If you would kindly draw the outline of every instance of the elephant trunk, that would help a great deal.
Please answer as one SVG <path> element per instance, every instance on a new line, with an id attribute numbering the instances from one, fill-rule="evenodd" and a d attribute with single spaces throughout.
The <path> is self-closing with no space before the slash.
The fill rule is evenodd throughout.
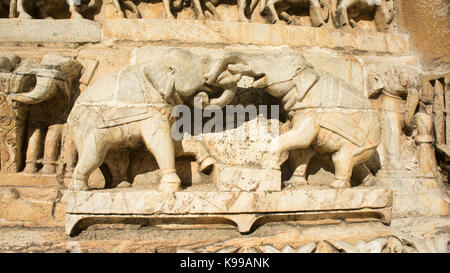
<path id="1" fill-rule="evenodd" d="M 417 89 L 415 88 L 408 88 L 408 92 L 406 104 L 405 122 L 405 126 L 409 129 L 411 129 L 416 109 L 419 102 L 419 93 Z"/>
<path id="2" fill-rule="evenodd" d="M 36 104 L 47 100 L 56 94 L 58 88 L 54 81 L 58 79 L 56 79 L 46 76 L 37 76 L 37 80 L 35 88 L 31 91 L 27 93 L 22 93 L 11 95 L 13 100 L 25 104 Z"/>

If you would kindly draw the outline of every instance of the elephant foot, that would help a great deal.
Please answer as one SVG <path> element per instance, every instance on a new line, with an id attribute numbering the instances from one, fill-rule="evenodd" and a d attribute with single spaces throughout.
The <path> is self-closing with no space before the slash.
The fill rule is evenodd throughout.
<path id="1" fill-rule="evenodd" d="M 84 19 L 82 15 L 81 14 L 77 12 L 73 12 L 71 16 L 71 19 Z"/>
<path id="2" fill-rule="evenodd" d="M 351 186 L 349 181 L 348 180 L 336 179 L 335 181 L 331 183 L 331 187 L 337 189 L 350 188 Z"/>
<path id="3" fill-rule="evenodd" d="M 120 182 L 117 186 L 117 188 L 125 188 L 133 186 L 131 185 L 132 184 L 127 181 L 124 181 Z"/>
<path id="4" fill-rule="evenodd" d="M 202 172 L 204 172 L 208 170 L 213 167 L 213 166 L 216 162 L 216 160 L 215 159 L 211 157 L 207 157 L 200 163 L 199 170 Z"/>
<path id="5" fill-rule="evenodd" d="M 177 174 L 176 174 L 174 170 L 173 172 L 164 174 L 162 176 L 159 187 L 159 190 L 164 191 L 162 192 L 173 193 L 179 191 L 181 188 L 181 181 Z"/>
<path id="6" fill-rule="evenodd" d="M 75 179 L 73 179 L 69 185 L 68 189 L 74 191 L 85 191 L 89 190 L 89 189 L 85 182 L 81 180 Z"/>
<path id="7" fill-rule="evenodd" d="M 171 14 L 169 15 L 168 13 L 166 16 L 166 19 L 172 20 L 176 20 L 176 18 Z"/>
<path id="8" fill-rule="evenodd" d="M 301 176 L 293 175 L 288 181 L 287 183 L 293 186 L 307 185 L 308 183 L 305 177 L 306 176 Z"/>
<path id="9" fill-rule="evenodd" d="M 38 168 L 37 164 L 33 163 L 28 163 L 27 165 L 26 163 L 25 170 L 24 168 L 23 173 L 30 174 L 36 173 L 38 172 Z"/>
<path id="10" fill-rule="evenodd" d="M 241 17 L 240 20 L 240 22 L 248 23 L 250 21 L 245 17 Z"/>
<path id="11" fill-rule="evenodd" d="M 45 164 L 41 170 L 40 173 L 45 175 L 54 174 L 56 173 L 56 165 L 52 164 Z"/>
<path id="12" fill-rule="evenodd" d="M 362 185 L 365 186 L 371 186 L 375 185 L 376 181 L 375 177 L 374 176 L 370 174 L 371 175 L 366 176 L 363 180 Z"/>
<path id="13" fill-rule="evenodd" d="M 18 18 L 21 19 L 32 19 L 34 18 L 30 15 L 26 13 L 23 12 L 19 14 Z"/>

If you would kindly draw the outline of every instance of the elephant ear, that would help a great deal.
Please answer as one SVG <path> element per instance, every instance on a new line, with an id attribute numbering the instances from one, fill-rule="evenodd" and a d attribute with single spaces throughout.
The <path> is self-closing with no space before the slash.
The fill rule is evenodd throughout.
<path id="1" fill-rule="evenodd" d="M 310 69 L 303 70 L 295 79 L 298 98 L 299 101 L 302 101 L 312 87 L 317 83 L 320 78 L 319 74 L 313 69 L 309 68 Z"/>

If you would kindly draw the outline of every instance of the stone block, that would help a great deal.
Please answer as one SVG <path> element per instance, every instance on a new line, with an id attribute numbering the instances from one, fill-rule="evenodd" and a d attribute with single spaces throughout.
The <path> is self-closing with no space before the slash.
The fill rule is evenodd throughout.
<path id="1" fill-rule="evenodd" d="M 219 191 L 229 191 L 233 192 L 246 191 L 248 192 L 253 191 L 261 192 L 272 191 L 281 191 L 281 171 L 277 170 L 245 167 L 237 166 L 231 166 L 216 164 L 213 173 L 212 178 Z"/>
<path id="2" fill-rule="evenodd" d="M 39 20 L 17 19 L 0 19 L 0 42 L 56 42 L 79 43 L 95 43 L 100 41 L 101 35 L 101 26 L 100 22 L 96 22 L 89 20 Z"/>

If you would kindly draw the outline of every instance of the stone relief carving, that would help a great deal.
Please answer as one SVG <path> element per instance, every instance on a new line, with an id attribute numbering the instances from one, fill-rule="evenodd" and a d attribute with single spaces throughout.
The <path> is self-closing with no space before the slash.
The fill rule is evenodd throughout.
<path id="1" fill-rule="evenodd" d="M 253 88 L 263 89 L 271 95 L 281 99 L 284 110 L 289 113 L 292 129 L 271 141 L 269 151 L 274 154 L 275 160 L 267 163 L 268 168 L 279 169 L 286 157 L 282 154 L 289 152 L 295 153 L 296 163 L 293 184 L 306 184 L 305 174 L 310 159 L 317 153 L 331 154 L 335 169 L 335 180 L 330 186 L 338 188 L 350 187 L 350 179 L 354 167 L 365 162 L 375 153 L 381 138 L 381 125 L 377 114 L 368 99 L 364 97 L 362 93 L 340 79 L 333 76 L 328 73 L 315 69 L 299 54 L 286 52 L 284 55 L 272 54 L 259 55 L 245 54 L 238 56 L 245 62 L 245 66 L 228 66 L 230 72 L 259 78 L 253 84 Z M 371 176 L 367 167 L 362 167 L 367 176 Z M 215 80 L 217 76 L 208 76 L 210 83 Z M 372 183 L 374 179 L 364 179 L 367 184 Z M 220 67 L 224 68 L 225 62 Z"/>
<path id="2" fill-rule="evenodd" d="M 26 131 L 26 153 L 24 173 L 35 173 L 40 170 L 40 174 L 55 174 L 59 163 L 64 126 L 75 95 L 74 88 L 75 81 L 80 75 L 82 66 L 72 58 L 64 57 L 58 55 L 50 54 L 43 57 L 39 65 L 31 70 L 27 71 L 28 75 L 34 77 L 36 81 L 32 90 L 19 88 L 12 94 L 8 95 L 8 99 L 18 104 L 27 109 L 27 118 L 24 124 L 27 127 L 20 130 Z M 39 165 L 43 165 L 41 170 Z"/>
<path id="3" fill-rule="evenodd" d="M 77 5 L 76 0 L 42 0 L 38 1 L 20 0 L 11 0 L 9 4 L 9 17 L 14 18 L 16 17 L 25 19 L 38 18 L 46 19 L 47 18 L 60 18 L 62 13 L 64 13 L 67 6 L 71 18 L 78 19 L 82 19 L 83 17 L 80 12 L 89 9 L 96 8 L 97 0 L 93 0 L 81 1 L 81 5 Z M 33 16 L 31 13 L 36 14 Z"/>
<path id="4" fill-rule="evenodd" d="M 337 27 L 344 28 L 357 27 L 357 23 L 351 17 L 358 17 L 366 10 L 375 8 L 375 14 L 374 18 L 378 31 L 385 31 L 392 22 L 394 18 L 395 14 L 394 5 L 393 0 L 340 0 L 338 5 L 336 9 L 336 23 Z M 353 16 L 349 15 L 349 10 L 354 6 L 353 12 Z"/>
<path id="5" fill-rule="evenodd" d="M 271 245 L 264 245 L 241 247 L 227 247 L 223 248 L 213 246 L 209 246 L 202 248 L 194 249 L 178 248 L 176 253 L 203 253 L 203 249 L 209 249 L 220 248 L 214 253 L 447 253 L 449 240 L 448 236 L 438 236 L 432 239 L 425 239 L 412 241 L 394 236 L 382 237 L 369 241 L 365 241 L 361 240 L 356 243 L 350 243 L 343 241 L 332 242 L 325 240 L 311 243 L 295 248 L 288 245 L 282 248 L 277 248 Z"/>
<path id="6" fill-rule="evenodd" d="M 217 0 L 212 0 L 214 1 L 208 0 L 203 1 L 197 0 L 193 0 L 193 5 L 199 19 L 205 20 L 206 18 L 203 12 L 202 3 L 213 15 L 216 20 L 224 21 L 223 19 L 217 11 L 215 7 L 219 1 Z M 258 0 L 252 0 L 250 4 L 247 0 L 237 0 L 237 4 L 239 19 L 242 22 L 248 22 L 249 20 L 247 16 L 251 17 L 258 3 Z"/>
<path id="7" fill-rule="evenodd" d="M 328 19 L 328 15 L 330 7 L 328 3 L 324 1 L 316 0 L 301 0 L 293 1 L 271 0 L 261 0 L 261 13 L 268 13 L 274 23 L 278 23 L 280 20 L 280 16 L 290 24 L 294 21 L 287 12 L 288 9 L 293 6 L 295 7 L 305 5 L 308 7 L 312 26 L 317 27 L 323 26 Z"/>
<path id="8" fill-rule="evenodd" d="M 0 125 L 0 153 L 1 171 L 4 173 L 15 173 L 21 168 L 22 160 L 22 144 L 25 125 L 24 121 L 26 113 L 26 109 L 13 102 L 8 98 L 11 93 L 17 92 L 17 90 L 28 87 L 32 82 L 27 75 L 22 73 L 23 70 L 28 70 L 29 68 L 26 62 L 21 63 L 21 59 L 16 55 L 11 54 L 4 56 L 0 56 L 0 116 L 1 120 Z"/>
<path id="9" fill-rule="evenodd" d="M 171 192 L 179 190 L 181 182 L 175 171 L 175 153 L 171 133 L 171 123 L 170 118 L 172 106 L 183 103 L 185 99 L 194 96 L 199 91 L 203 90 L 207 92 L 211 90 L 206 84 L 206 75 L 214 63 L 208 56 L 194 55 L 190 51 L 181 49 L 170 49 L 163 57 L 157 56 L 147 63 L 129 67 L 122 70 L 116 75 L 109 76 L 91 85 L 78 99 L 69 117 L 68 122 L 78 154 L 78 161 L 70 188 L 76 190 L 87 190 L 87 178 L 104 160 L 108 150 L 135 146 L 141 142 L 141 138 L 150 152 L 154 155 L 162 173 L 160 185 L 161 190 Z M 221 82 L 212 82 L 210 86 L 224 87 L 224 98 L 231 92 L 228 88 L 229 83 L 221 86 Z M 240 78 L 229 76 L 232 82 L 236 83 Z M 218 105 L 224 99 L 217 98 Z M 199 65 L 192 66 L 192 62 Z M 223 80 L 227 82 L 226 76 Z"/>
<path id="10" fill-rule="evenodd" d="M 420 80 L 415 72 L 410 70 L 392 67 L 378 68 L 383 71 L 370 75 L 368 81 L 370 96 L 372 98 L 379 96 L 381 102 L 380 112 L 382 120 L 383 132 L 381 150 L 381 156 L 386 168 L 391 168 L 400 170 L 404 168 L 401 163 L 401 136 L 403 129 L 408 130 L 412 130 L 414 115 L 419 102 Z"/>
<path id="11" fill-rule="evenodd" d="M 297 24 L 295 17 L 298 9 L 307 8 L 312 27 L 333 26 L 340 28 L 357 28 L 359 20 L 374 21 L 377 31 L 388 31 L 395 17 L 394 0 L 301 0 L 293 1 L 271 0 L 252 1 L 238 0 L 236 4 L 237 8 L 237 16 L 241 22 L 249 22 L 255 10 L 259 9 L 260 16 L 270 23 L 278 23 L 282 20 L 289 24 Z M 6 17 L 9 9 L 9 18 L 68 18 L 83 19 L 85 13 L 93 14 L 101 11 L 100 4 L 113 6 L 116 11 L 114 15 L 106 15 L 120 18 L 144 18 L 139 5 L 146 5 L 145 1 L 117 0 L 101 1 L 95 0 L 83 0 L 79 6 L 75 0 L 43 0 L 35 2 L 20 0 L 13 0 L 0 5 L 0 14 Z M 191 17 L 194 12 L 197 19 L 205 20 L 204 7 L 213 15 L 214 20 L 223 21 L 229 20 L 230 14 L 217 11 L 220 0 L 209 1 L 193 0 L 190 6 L 185 6 L 183 0 L 162 0 L 164 14 L 167 19 L 175 19 L 174 12 L 182 12 L 188 9 L 192 10 L 182 18 Z M 326 24 L 332 20 L 334 24 Z M 93 15 L 87 16 L 92 19 Z"/>

